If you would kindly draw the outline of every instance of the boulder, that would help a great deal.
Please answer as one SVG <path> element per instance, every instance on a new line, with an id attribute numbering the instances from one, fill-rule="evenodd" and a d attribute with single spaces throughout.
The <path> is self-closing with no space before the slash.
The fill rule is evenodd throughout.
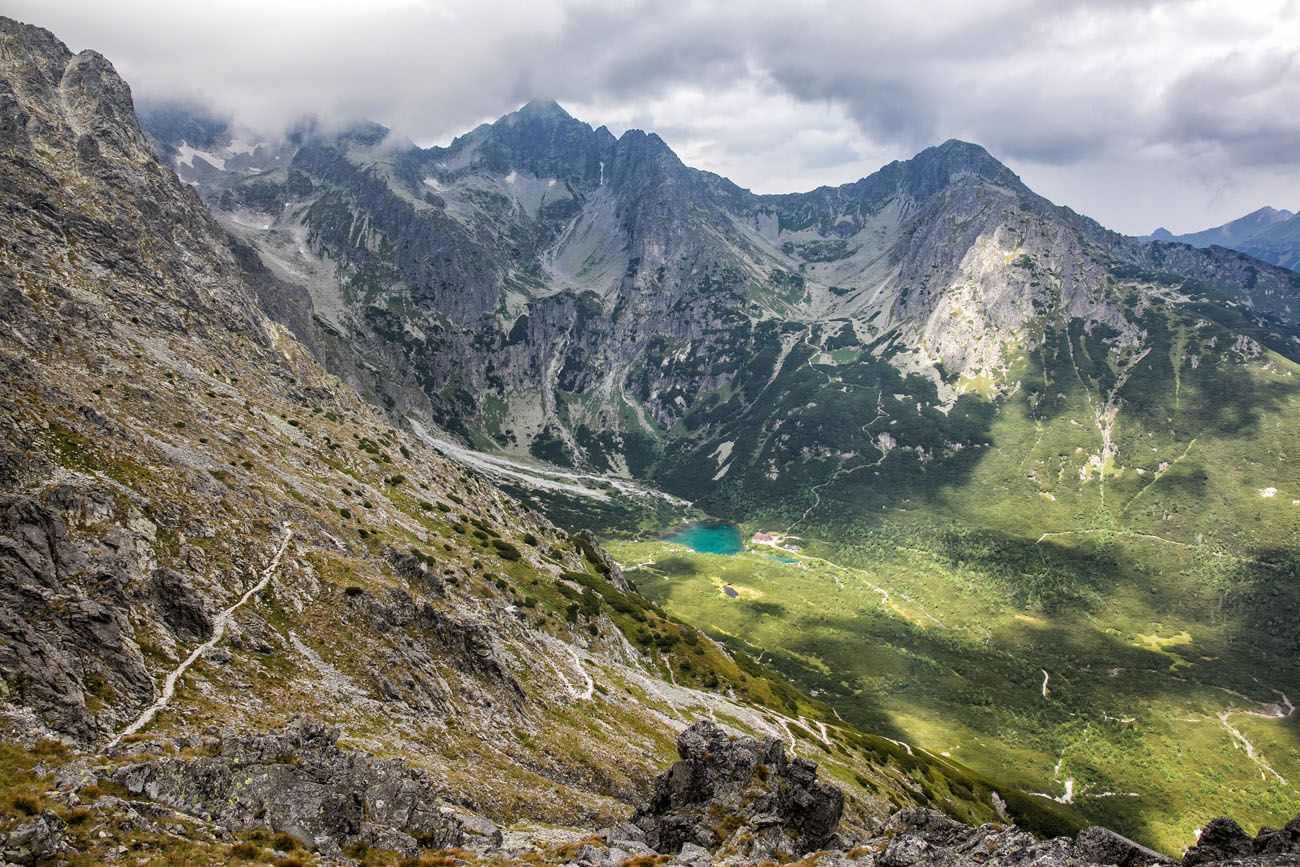
<path id="1" fill-rule="evenodd" d="M 72 850 L 66 839 L 66 823 L 53 811 L 45 810 L 13 828 L 4 836 L 0 851 L 4 858 L 20 864 L 44 863 L 58 855 Z"/>
<path id="2" fill-rule="evenodd" d="M 1076 838 L 1075 851 L 1080 859 L 1101 864 L 1112 864 L 1118 867 L 1145 867 L 1152 864 L 1169 863 L 1170 859 L 1115 832 L 1099 826 L 1093 826 L 1082 831 Z"/>
<path id="3" fill-rule="evenodd" d="M 632 822 L 644 830 L 647 844 L 660 853 L 680 853 L 690 844 L 724 856 L 737 856 L 754 860 L 795 858 L 826 846 L 836 831 L 844 806 L 843 794 L 836 788 L 817 779 L 817 764 L 802 758 L 788 758 L 781 742 L 774 738 L 732 737 L 718 724 L 701 720 L 684 731 L 678 739 L 679 760 L 657 778 L 653 796 L 637 810 Z"/>
<path id="4" fill-rule="evenodd" d="M 1249 856 L 1253 853 L 1253 842 L 1237 822 L 1229 818 L 1217 818 L 1208 823 L 1198 838 L 1197 844 L 1188 849 L 1184 856 L 1183 865 L 1187 867 Z"/>
<path id="5" fill-rule="evenodd" d="M 1201 833 L 1196 844 L 1184 854 L 1183 867 L 1224 862 L 1258 865 L 1300 865 L 1300 815 L 1279 829 L 1263 827 L 1253 840 L 1233 819 L 1217 818 L 1208 823 Z"/>

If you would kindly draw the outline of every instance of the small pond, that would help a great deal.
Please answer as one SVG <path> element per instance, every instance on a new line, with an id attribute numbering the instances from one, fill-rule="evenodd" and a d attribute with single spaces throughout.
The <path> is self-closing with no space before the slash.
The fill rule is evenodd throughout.
<path id="1" fill-rule="evenodd" d="M 732 555 L 743 552 L 745 548 L 740 527 L 734 523 L 719 521 L 702 521 L 687 525 L 672 531 L 663 536 L 664 540 L 684 545 L 699 553 L 725 555 Z"/>

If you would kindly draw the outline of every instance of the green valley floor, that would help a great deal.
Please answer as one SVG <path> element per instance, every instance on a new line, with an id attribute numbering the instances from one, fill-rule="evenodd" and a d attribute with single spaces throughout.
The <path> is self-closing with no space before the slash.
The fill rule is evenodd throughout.
<path id="1" fill-rule="evenodd" d="M 1214 815 L 1234 815 L 1246 826 L 1283 822 L 1300 810 L 1300 720 L 1294 713 L 1296 659 L 1283 655 L 1289 640 L 1236 615 L 1212 586 L 1192 592 L 1183 577 L 1196 569 L 1201 549 L 1133 535 L 1083 534 L 1038 540 L 1047 557 L 1073 556 L 1142 572 L 1143 581 L 1098 582 L 1071 605 L 1043 604 L 1001 585 L 976 555 L 979 539 L 920 518 L 886 523 L 850 546 L 791 538 L 797 554 L 759 543 L 734 556 L 704 554 L 661 540 L 614 540 L 608 546 L 642 590 L 680 618 L 792 677 L 855 725 L 952 759 L 993 778 L 1077 807 L 1086 817 L 1173 853 Z"/>

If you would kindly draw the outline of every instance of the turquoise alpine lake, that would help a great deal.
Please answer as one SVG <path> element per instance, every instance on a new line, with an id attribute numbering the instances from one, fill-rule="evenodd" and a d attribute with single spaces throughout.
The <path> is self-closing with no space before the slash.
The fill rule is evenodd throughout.
<path id="1" fill-rule="evenodd" d="M 690 524 L 667 533 L 663 538 L 668 541 L 684 545 L 699 553 L 725 555 L 733 555 L 745 551 L 740 527 L 734 523 L 718 521 L 703 521 Z"/>

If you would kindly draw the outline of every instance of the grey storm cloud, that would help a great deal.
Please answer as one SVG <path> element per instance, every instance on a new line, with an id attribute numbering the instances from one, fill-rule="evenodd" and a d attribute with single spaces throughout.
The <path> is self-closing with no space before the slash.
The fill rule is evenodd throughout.
<path id="1" fill-rule="evenodd" d="M 303 117 L 379 120 L 419 142 L 443 141 L 535 97 L 556 98 L 589 123 L 657 130 L 686 160 L 766 192 L 848 181 L 950 136 L 980 142 L 1046 194 L 1125 231 L 1146 231 L 1162 221 L 1181 231 L 1219 222 L 1264 204 L 1300 206 L 1300 9 L 1294 0 L 867 0 L 796 0 L 792 2 L 631 0 L 371 0 L 367 2 L 217 0 L 207 4 L 154 0 L 0 0 L 0 11 L 51 29 L 74 48 L 95 47 L 112 59 L 143 100 L 194 99 L 257 129 L 283 128 Z"/>

